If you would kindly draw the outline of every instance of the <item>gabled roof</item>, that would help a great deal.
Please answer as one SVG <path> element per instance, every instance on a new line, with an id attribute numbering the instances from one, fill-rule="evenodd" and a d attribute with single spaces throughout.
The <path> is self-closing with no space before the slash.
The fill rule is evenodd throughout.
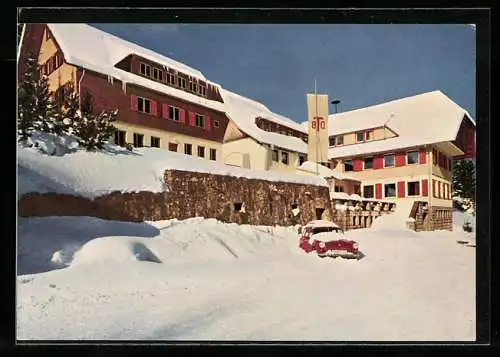
<path id="1" fill-rule="evenodd" d="M 440 91 L 432 91 L 364 108 L 336 114 L 329 116 L 329 134 L 334 135 L 359 130 L 386 126 L 397 134 L 396 137 L 375 141 L 369 141 L 364 143 L 333 147 L 329 148 L 329 158 L 337 158 L 405 148 L 422 145 L 451 141 L 456 139 L 462 120 L 470 120 L 475 125 L 474 121 L 466 110 L 461 107 Z"/>
<path id="2" fill-rule="evenodd" d="M 115 64 L 131 54 L 139 55 L 191 75 L 204 79 L 203 75 L 198 71 L 187 66 L 139 46 L 85 24 L 47 24 L 63 53 L 66 61 L 71 64 L 109 76 L 127 83 L 131 83 L 191 102 L 196 103 L 220 111 L 224 111 L 223 103 L 206 99 L 184 91 L 174 88 L 144 77 L 116 68 Z M 218 86 L 217 84 L 207 81 L 212 84 Z"/>
<path id="3" fill-rule="evenodd" d="M 276 114 L 270 111 L 267 107 L 260 103 L 227 90 L 221 87 L 220 92 L 223 99 L 226 112 L 239 128 L 243 132 L 261 143 L 277 146 L 281 148 L 301 153 L 307 153 L 307 143 L 296 137 L 283 135 L 278 133 L 268 132 L 261 129 L 256 125 L 256 117 L 264 118 L 279 124 L 307 134 L 307 128 L 305 129 L 299 124 L 285 117 Z"/>
<path id="4" fill-rule="evenodd" d="M 93 27 L 85 24 L 48 24 L 49 28 L 55 37 L 64 55 L 67 62 L 91 70 L 113 77 L 124 82 L 131 83 L 173 96 L 220 111 L 226 112 L 239 128 L 246 134 L 260 142 L 278 146 L 285 149 L 307 154 L 307 144 L 298 138 L 264 131 L 258 128 L 255 123 L 256 117 L 261 117 L 276 123 L 307 134 L 307 129 L 290 119 L 272 112 L 263 104 L 221 88 L 221 86 L 206 79 L 200 71 L 133 43 L 122 39 Z M 209 100 L 128 72 L 115 67 L 116 64 L 131 54 L 135 54 L 155 62 L 196 77 L 218 87 L 222 97 L 225 103 Z"/>

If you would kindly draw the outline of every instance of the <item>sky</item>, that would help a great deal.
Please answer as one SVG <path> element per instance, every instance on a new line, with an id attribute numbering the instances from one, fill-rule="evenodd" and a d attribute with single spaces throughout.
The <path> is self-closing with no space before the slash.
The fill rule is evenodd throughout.
<path id="1" fill-rule="evenodd" d="M 306 93 L 314 93 L 314 83 L 316 78 L 318 93 L 329 95 L 329 100 L 337 99 L 341 101 L 338 107 L 339 111 L 351 110 L 429 91 L 440 90 L 475 117 L 475 93 L 476 35 L 474 26 L 464 24 L 228 24 L 92 24 L 102 30 L 155 51 L 199 70 L 210 80 L 232 91 L 260 102 L 273 111 L 297 122 L 307 121 Z M 330 113 L 335 110 L 331 104 Z"/>

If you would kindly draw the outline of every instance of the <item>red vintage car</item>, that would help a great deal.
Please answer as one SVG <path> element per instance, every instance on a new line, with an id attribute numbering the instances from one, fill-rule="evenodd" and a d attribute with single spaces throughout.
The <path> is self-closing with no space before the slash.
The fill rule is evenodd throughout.
<path id="1" fill-rule="evenodd" d="M 339 226 L 332 222 L 321 220 L 316 220 L 310 222 L 301 228 L 299 233 L 300 237 L 299 247 L 303 249 L 306 253 L 316 252 L 319 257 L 334 257 L 353 258 L 360 259 L 360 253 L 358 249 L 358 243 L 352 240 L 349 240 L 342 238 L 344 232 Z"/>

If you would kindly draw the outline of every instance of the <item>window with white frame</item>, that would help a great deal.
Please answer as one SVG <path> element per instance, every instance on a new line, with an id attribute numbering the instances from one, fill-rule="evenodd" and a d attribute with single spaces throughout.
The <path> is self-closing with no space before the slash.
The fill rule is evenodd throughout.
<path id="1" fill-rule="evenodd" d="M 407 164 L 417 164 L 418 162 L 418 151 L 411 151 L 407 152 Z"/>
<path id="2" fill-rule="evenodd" d="M 282 151 L 282 157 L 281 162 L 286 165 L 288 165 L 289 161 L 289 157 L 287 152 Z"/>
<path id="3" fill-rule="evenodd" d="M 420 183 L 419 181 L 415 181 L 413 182 L 408 182 L 407 185 L 407 195 L 410 196 L 416 196 L 420 195 Z"/>
<path id="4" fill-rule="evenodd" d="M 371 157 L 367 157 L 369 158 L 364 158 L 364 167 L 365 171 L 367 169 L 372 169 L 373 167 L 373 158 Z"/>
<path id="5" fill-rule="evenodd" d="M 359 142 L 363 142 L 364 140 L 364 132 L 359 132 L 357 133 L 356 134 L 356 141 Z"/>
<path id="6" fill-rule="evenodd" d="M 391 183 L 389 184 L 385 184 L 384 187 L 384 196 L 387 197 L 396 197 L 396 185 L 395 183 Z"/>
<path id="7" fill-rule="evenodd" d="M 170 106 L 168 108 L 168 118 L 171 120 L 178 121 L 176 122 L 180 121 L 180 109 L 176 107 Z"/>
<path id="8" fill-rule="evenodd" d="M 365 185 L 367 186 L 363 186 L 363 197 L 366 198 L 374 198 L 374 186 L 372 185 Z"/>
<path id="9" fill-rule="evenodd" d="M 195 126 L 203 128 L 205 127 L 205 116 L 200 114 L 195 114 Z"/>
<path id="10" fill-rule="evenodd" d="M 353 171 L 353 161 L 351 160 L 344 160 L 343 165 L 344 163 L 344 171 L 346 172 Z"/>
<path id="11" fill-rule="evenodd" d="M 394 167 L 395 158 L 394 154 L 386 154 L 388 155 L 384 155 L 384 167 Z"/>

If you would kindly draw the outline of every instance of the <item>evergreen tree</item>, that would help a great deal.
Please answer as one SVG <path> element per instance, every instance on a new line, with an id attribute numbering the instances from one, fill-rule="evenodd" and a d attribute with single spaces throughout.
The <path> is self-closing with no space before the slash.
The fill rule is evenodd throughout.
<path id="1" fill-rule="evenodd" d="M 25 67 L 25 71 L 20 79 L 21 83 L 18 84 L 18 133 L 19 141 L 24 142 L 31 136 L 31 132 L 35 129 L 35 122 L 38 117 L 37 86 L 38 88 L 39 75 L 36 56 L 35 58 L 32 54 L 29 54 L 24 61 Z"/>
<path id="2" fill-rule="evenodd" d="M 98 114 L 94 113 L 93 99 L 90 93 L 86 93 L 81 101 L 81 109 L 76 116 L 72 127 L 74 135 L 78 137 L 79 145 L 83 146 L 89 151 L 97 149 L 103 149 L 105 144 L 110 139 L 114 132 L 115 127 L 111 124 L 115 121 L 118 112 L 117 110 L 110 112 L 102 111 Z"/>
<path id="3" fill-rule="evenodd" d="M 453 175 L 452 179 L 453 187 L 453 191 L 454 195 L 471 201 L 475 203 L 476 183 L 476 179 L 475 166 L 472 160 L 466 160 L 468 159 L 455 162 L 453 169 Z"/>
<path id="4" fill-rule="evenodd" d="M 35 94 L 37 103 L 36 106 L 36 111 L 37 117 L 34 122 L 35 129 L 38 130 L 49 133 L 62 133 L 60 129 L 60 113 L 57 104 L 50 94 L 49 87 L 48 78 L 46 75 L 42 75 L 35 87 Z"/>
<path id="5" fill-rule="evenodd" d="M 67 86 L 61 93 L 61 95 L 58 99 L 57 107 L 59 112 L 59 122 L 60 128 L 63 134 L 71 135 L 74 133 L 73 128 L 73 124 L 78 120 L 79 110 L 79 97 L 78 93 L 74 90 L 73 86 Z"/>

